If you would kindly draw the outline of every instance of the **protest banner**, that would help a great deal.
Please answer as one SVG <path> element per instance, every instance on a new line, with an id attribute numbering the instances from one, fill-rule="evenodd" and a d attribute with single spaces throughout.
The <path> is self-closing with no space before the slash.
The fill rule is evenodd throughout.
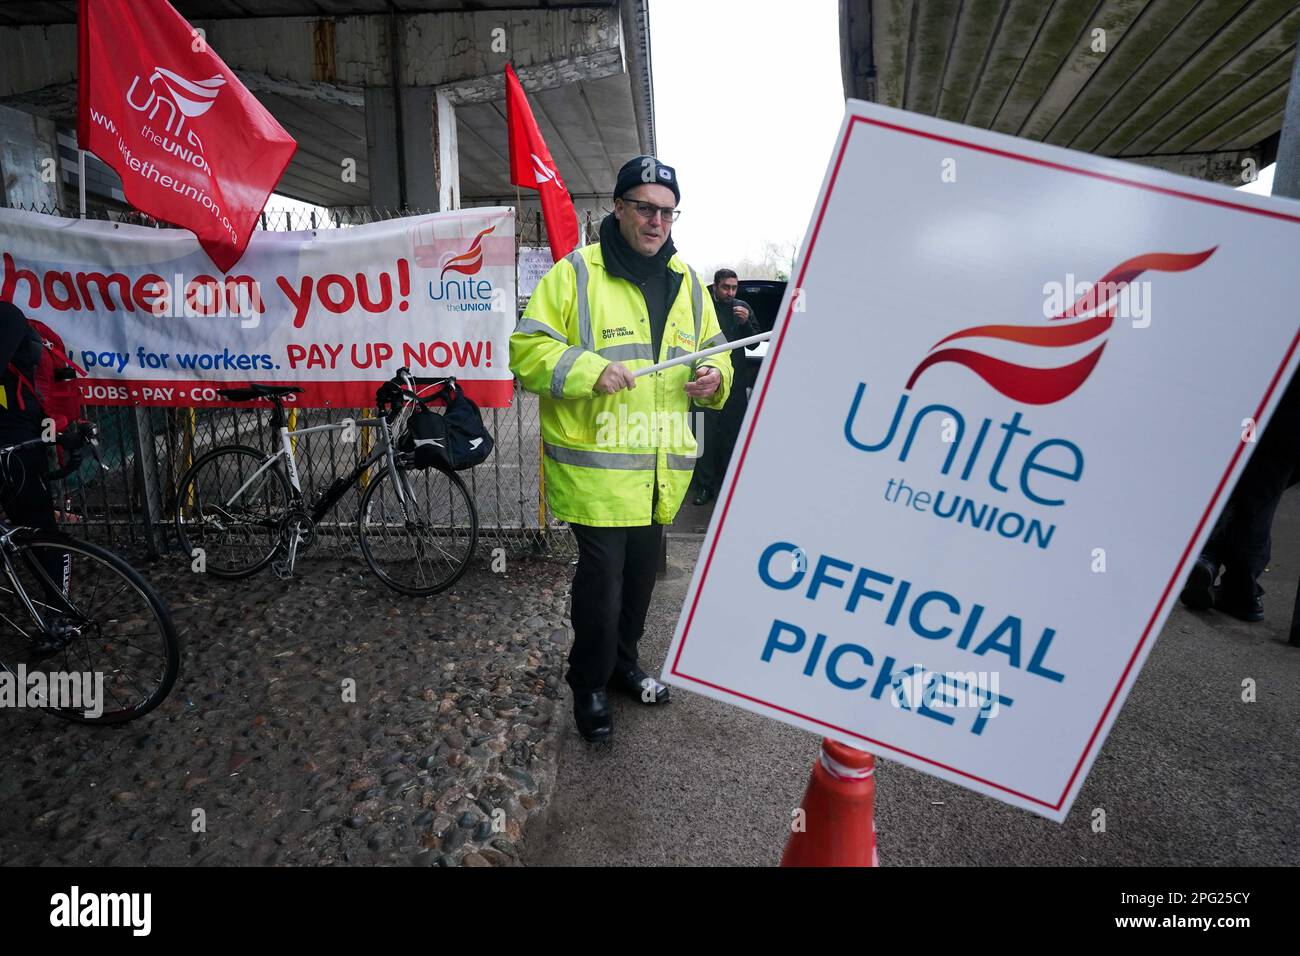
<path id="1" fill-rule="evenodd" d="M 457 376 L 472 399 L 487 407 L 507 407 L 514 391 L 507 350 L 515 312 L 514 218 L 509 208 L 487 207 L 390 220 L 345 229 L 256 233 L 234 273 L 216 272 L 191 233 L 121 224 L 67 219 L 0 208 L 0 295 L 59 333 L 72 359 L 90 374 L 80 381 L 85 403 L 100 405 L 224 405 L 215 389 L 255 382 L 304 387 L 296 402 L 301 407 L 358 407 L 373 404 L 376 386 L 403 365 L 420 377 Z"/>
<path id="2" fill-rule="evenodd" d="M 1063 820 L 1159 633 L 1196 555 L 1295 368 L 1300 274 L 1284 265 L 1300 255 L 1300 204 L 851 100 L 668 656 L 662 679 L 897 761 L 1058 821 Z"/>

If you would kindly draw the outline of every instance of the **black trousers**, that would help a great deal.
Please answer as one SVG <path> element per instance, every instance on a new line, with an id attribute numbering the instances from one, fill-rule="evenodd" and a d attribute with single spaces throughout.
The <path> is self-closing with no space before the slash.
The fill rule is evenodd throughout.
<path id="1" fill-rule="evenodd" d="M 733 383 L 733 388 L 722 408 L 717 410 L 706 410 L 703 415 L 704 421 L 704 439 L 702 453 L 696 465 L 695 476 L 697 487 L 716 491 L 722 482 L 734 450 L 738 435 L 747 407 L 745 384 L 739 380 Z"/>
<path id="2" fill-rule="evenodd" d="M 570 524 L 580 549 L 578 563 L 572 587 L 572 622 L 575 635 L 566 680 L 576 692 L 602 690 L 616 671 L 628 670 L 637 665 L 637 646 L 642 634 L 655 582 L 663 530 L 663 525 L 617 528 Z"/>
<path id="3" fill-rule="evenodd" d="M 0 503 L 11 524 L 28 526 L 48 531 L 56 531 L 57 527 L 50 490 L 44 479 L 50 468 L 45 448 L 30 449 L 10 457 L 4 473 L 0 473 Z"/>
<path id="4" fill-rule="evenodd" d="M 1296 377 L 1280 400 L 1273 417 L 1232 493 L 1202 553 L 1215 566 L 1224 565 L 1221 589 L 1242 599 L 1264 593 L 1258 582 L 1271 557 L 1271 525 L 1283 492 L 1300 478 L 1300 376 Z"/>
<path id="5" fill-rule="evenodd" d="M 50 490 L 44 478 L 50 468 L 46 448 L 35 448 L 10 456 L 4 469 L 0 473 L 0 506 L 11 524 L 31 527 L 50 532 L 58 531 Z M 41 560 L 51 581 L 61 586 L 67 571 L 68 555 L 46 549 L 41 552 Z M 15 438 L 15 442 L 27 438 Z"/>

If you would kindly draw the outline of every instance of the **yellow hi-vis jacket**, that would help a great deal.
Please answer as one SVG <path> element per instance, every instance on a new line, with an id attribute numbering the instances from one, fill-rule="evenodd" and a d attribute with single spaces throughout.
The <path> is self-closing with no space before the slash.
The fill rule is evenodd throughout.
<path id="1" fill-rule="evenodd" d="M 552 514 L 560 520 L 585 525 L 614 527 L 672 523 L 690 483 L 698 447 L 690 427 L 691 399 L 683 388 L 696 374 L 688 362 L 639 378 L 635 387 L 609 395 L 592 392 L 601 373 L 614 360 L 633 370 L 726 342 L 709 294 L 694 271 L 674 254 L 667 267 L 683 277 L 667 316 L 658 359 L 653 356 L 647 305 L 637 285 L 606 272 L 599 242 L 576 250 L 554 265 L 540 281 L 510 339 L 510 366 L 526 390 L 539 394 L 546 494 Z M 728 396 L 733 376 L 729 353 L 724 351 L 697 363 L 719 369 L 723 382 L 710 398 L 696 402 L 702 407 L 720 409 Z"/>

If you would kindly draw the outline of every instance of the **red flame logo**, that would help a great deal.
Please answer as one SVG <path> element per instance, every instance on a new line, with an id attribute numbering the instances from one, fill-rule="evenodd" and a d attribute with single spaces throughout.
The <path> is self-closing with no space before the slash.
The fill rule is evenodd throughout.
<path id="1" fill-rule="evenodd" d="M 1104 338 L 1115 319 L 1115 300 L 1121 291 L 1146 271 L 1181 272 L 1197 267 L 1212 255 L 1217 246 L 1201 252 L 1188 254 L 1149 253 L 1126 260 L 1112 269 L 1066 310 L 1049 320 L 1055 322 L 1097 312 L 1092 317 L 1068 324 L 1043 326 L 985 325 L 961 330 L 941 339 L 915 369 L 905 387 L 910 390 L 922 373 L 936 364 L 951 362 L 968 367 L 1001 394 L 1017 402 L 1038 405 L 1050 404 L 1066 398 L 1082 385 L 1098 362 L 1105 347 L 1105 341 L 1078 361 L 1060 367 L 1038 368 L 1019 365 L 967 348 L 940 348 L 947 343 L 964 338 L 997 339 L 1047 349 L 1072 346 Z"/>
<path id="2" fill-rule="evenodd" d="M 483 262 L 483 253 L 480 244 L 483 237 L 494 230 L 495 226 L 489 226 L 477 235 L 466 252 L 446 259 L 443 263 L 442 271 L 440 277 L 445 276 L 449 270 L 467 275 L 474 275 L 481 269 Z"/>

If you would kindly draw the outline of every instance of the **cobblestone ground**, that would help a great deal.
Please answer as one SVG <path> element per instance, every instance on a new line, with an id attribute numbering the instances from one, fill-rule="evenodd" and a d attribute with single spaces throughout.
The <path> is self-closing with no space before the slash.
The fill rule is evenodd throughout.
<path id="1" fill-rule="evenodd" d="M 494 573 L 483 559 L 449 593 L 428 599 L 406 598 L 386 588 L 357 560 L 304 559 L 297 579 L 284 583 L 268 573 L 234 583 L 197 575 L 175 562 L 137 563 L 171 607 L 184 643 L 180 679 L 165 704 L 136 722 L 113 729 L 70 725 L 34 710 L 0 710 L 0 863 L 117 865 L 336 864 L 513 865 L 522 834 L 551 792 L 555 761 L 552 719 L 563 721 L 562 674 L 569 634 L 565 617 L 570 567 L 562 560 L 511 558 L 506 573 Z M 346 679 L 355 680 L 355 703 L 343 699 Z"/>

